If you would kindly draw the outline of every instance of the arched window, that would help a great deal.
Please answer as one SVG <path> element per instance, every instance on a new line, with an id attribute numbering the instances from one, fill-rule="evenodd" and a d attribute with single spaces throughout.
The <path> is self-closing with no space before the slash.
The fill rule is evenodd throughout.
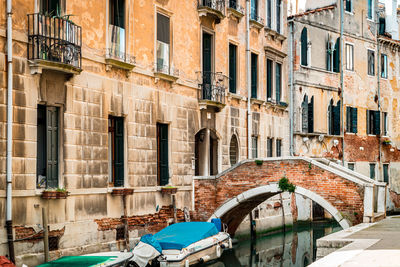
<path id="1" fill-rule="evenodd" d="M 308 66 L 308 32 L 306 27 L 304 27 L 301 33 L 301 65 L 306 66 Z"/>
<path id="2" fill-rule="evenodd" d="M 232 166 L 236 164 L 238 162 L 239 156 L 239 151 L 238 142 L 237 138 L 235 134 L 233 134 L 231 138 L 229 154 L 230 156 L 230 163 Z"/>
<path id="3" fill-rule="evenodd" d="M 340 70 L 340 38 L 337 38 L 334 49 L 333 54 L 333 71 L 335 72 L 339 72 Z"/>

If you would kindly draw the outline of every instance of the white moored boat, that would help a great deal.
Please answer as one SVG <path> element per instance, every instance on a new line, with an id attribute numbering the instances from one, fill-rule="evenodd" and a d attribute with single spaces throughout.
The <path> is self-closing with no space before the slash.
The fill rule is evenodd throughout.
<path id="1" fill-rule="evenodd" d="M 151 266 L 170 267 L 187 266 L 216 259 L 220 257 L 224 248 L 232 248 L 232 242 L 228 233 L 224 232 L 220 232 L 220 222 L 218 219 L 215 223 L 203 222 L 187 222 L 174 224 L 165 228 L 159 232 L 153 235 L 146 235 L 142 237 L 138 245 L 134 248 L 133 252 L 134 256 L 131 260 L 139 267 L 144 267 L 151 262 Z"/>

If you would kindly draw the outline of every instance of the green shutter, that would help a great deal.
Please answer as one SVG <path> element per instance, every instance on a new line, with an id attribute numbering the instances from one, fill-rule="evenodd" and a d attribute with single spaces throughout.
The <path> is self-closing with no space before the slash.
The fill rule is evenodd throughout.
<path id="1" fill-rule="evenodd" d="M 352 132 L 351 117 L 351 109 L 353 108 L 349 107 L 346 107 L 346 131 L 348 132 Z"/>
<path id="2" fill-rule="evenodd" d="M 337 38 L 335 45 L 335 49 L 333 55 L 333 71 L 335 72 L 339 72 L 340 70 L 340 38 Z"/>
<path id="3" fill-rule="evenodd" d="M 58 109 L 55 107 L 47 107 L 46 112 L 46 122 L 47 126 L 46 141 L 46 154 L 47 164 L 46 173 L 47 187 L 54 188 L 58 188 Z"/>
<path id="4" fill-rule="evenodd" d="M 389 183 L 389 165 L 387 164 L 383 164 L 383 174 L 384 182 Z"/>
<path id="5" fill-rule="evenodd" d="M 124 133 L 123 135 L 124 129 L 123 118 L 119 117 L 115 117 L 115 133 L 114 137 L 115 147 L 115 163 L 114 161 L 115 175 L 114 186 L 118 187 L 123 186 L 124 186 Z"/>
<path id="6" fill-rule="evenodd" d="M 331 135 L 333 135 L 333 100 L 331 100 L 328 108 L 328 120 L 329 120 L 328 124 L 329 130 L 328 128 L 328 133 Z"/>
<path id="7" fill-rule="evenodd" d="M 313 133 L 314 131 L 314 123 L 313 125 L 314 117 L 314 99 L 313 95 L 309 104 L 308 102 L 308 133 Z"/>
<path id="8" fill-rule="evenodd" d="M 161 186 L 166 185 L 169 183 L 169 173 L 168 152 L 168 125 L 166 124 L 157 124 L 158 128 L 158 158 L 159 182 Z"/>
<path id="9" fill-rule="evenodd" d="M 276 64 L 276 96 L 276 103 L 278 103 L 279 105 L 281 98 L 281 64 L 277 63 Z"/>
<path id="10" fill-rule="evenodd" d="M 308 66 L 308 57 L 307 59 L 308 49 L 307 30 L 308 29 L 304 27 L 301 33 L 301 65 L 306 66 Z"/>
<path id="11" fill-rule="evenodd" d="M 272 78 L 273 80 L 272 73 L 272 64 L 273 64 L 272 60 L 268 59 L 267 60 L 267 100 L 268 102 L 268 98 L 272 98 Z"/>
<path id="12" fill-rule="evenodd" d="M 257 98 L 257 62 L 258 56 L 255 54 L 251 54 L 251 98 Z"/>
<path id="13" fill-rule="evenodd" d="M 333 114 L 332 118 L 333 128 L 333 135 L 340 135 L 340 101 L 338 101 L 337 105 L 332 108 L 332 112 Z"/>
<path id="14" fill-rule="evenodd" d="M 230 77 L 229 84 L 229 91 L 232 93 L 236 93 L 236 83 L 237 79 L 236 76 L 237 72 L 236 67 L 237 62 L 236 55 L 236 46 L 232 44 L 229 44 L 229 79 Z"/>
<path id="15" fill-rule="evenodd" d="M 374 119 L 373 117 L 374 123 L 374 133 L 372 134 L 379 135 L 380 133 L 380 112 L 378 111 L 373 111 L 374 113 L 373 112 Z"/>
<path id="16" fill-rule="evenodd" d="M 357 121 L 358 115 L 357 117 L 358 109 L 356 108 L 352 108 L 351 117 L 351 131 L 352 133 L 356 133 L 358 132 Z"/>
<path id="17" fill-rule="evenodd" d="M 302 132 L 307 133 L 308 131 L 308 97 L 309 96 L 305 95 L 302 104 Z"/>
<path id="18" fill-rule="evenodd" d="M 203 86 L 202 97 L 203 99 L 207 99 L 211 100 L 212 92 L 212 85 L 211 81 L 212 75 L 211 70 L 212 72 L 212 35 L 205 33 L 203 33 L 203 81 L 202 88 Z"/>

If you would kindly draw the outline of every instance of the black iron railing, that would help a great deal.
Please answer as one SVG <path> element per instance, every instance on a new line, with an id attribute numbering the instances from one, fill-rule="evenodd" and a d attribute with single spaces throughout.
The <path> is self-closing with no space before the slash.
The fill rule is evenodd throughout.
<path id="1" fill-rule="evenodd" d="M 264 19 L 258 15 L 257 14 L 256 12 L 251 12 L 250 16 L 250 20 L 257 22 L 263 25 L 264 25 Z"/>
<path id="2" fill-rule="evenodd" d="M 28 60 L 44 60 L 66 64 L 81 69 L 81 56 L 82 34 L 81 27 L 76 25 L 66 17 L 60 17 L 44 15 L 39 13 L 28 14 Z"/>
<path id="3" fill-rule="evenodd" d="M 245 13 L 245 11 L 243 7 L 239 4 L 239 0 L 229 0 L 229 5 L 228 7 L 233 9 L 243 14 Z"/>
<path id="4" fill-rule="evenodd" d="M 169 65 L 165 65 L 160 63 L 156 63 L 155 66 L 155 70 L 156 72 L 172 76 L 177 77 L 179 76 L 179 70 Z"/>
<path id="5" fill-rule="evenodd" d="M 199 88 L 199 100 L 209 100 L 225 104 L 225 94 L 229 79 L 228 77 L 219 72 L 215 73 L 206 71 L 208 72 L 198 72 Z"/>
<path id="6" fill-rule="evenodd" d="M 225 0 L 198 0 L 198 8 L 205 7 L 207 7 L 218 11 L 225 15 Z"/>
<path id="7" fill-rule="evenodd" d="M 106 58 L 109 59 L 113 59 L 124 62 L 129 64 L 134 65 L 136 64 L 136 57 L 133 56 L 122 51 L 118 50 L 114 48 L 110 48 L 106 49 Z"/>

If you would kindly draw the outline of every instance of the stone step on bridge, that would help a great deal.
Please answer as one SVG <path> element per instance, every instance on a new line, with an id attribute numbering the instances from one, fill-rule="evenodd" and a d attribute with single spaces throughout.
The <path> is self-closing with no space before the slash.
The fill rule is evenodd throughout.
<path id="1" fill-rule="evenodd" d="M 282 192 L 279 188 L 278 183 L 281 178 L 285 177 L 296 186 L 295 193 L 305 196 L 317 203 L 332 215 L 344 229 L 362 222 L 372 222 L 378 217 L 384 217 L 386 213 L 386 183 L 378 182 L 344 167 L 324 159 L 312 159 L 304 157 L 263 158 L 261 165 L 256 164 L 255 160 L 244 160 L 215 176 L 203 177 L 194 177 L 194 185 L 195 219 L 204 221 L 219 217 L 228 227 L 228 231 L 232 236 L 241 222 L 250 211 L 269 198 Z"/>

